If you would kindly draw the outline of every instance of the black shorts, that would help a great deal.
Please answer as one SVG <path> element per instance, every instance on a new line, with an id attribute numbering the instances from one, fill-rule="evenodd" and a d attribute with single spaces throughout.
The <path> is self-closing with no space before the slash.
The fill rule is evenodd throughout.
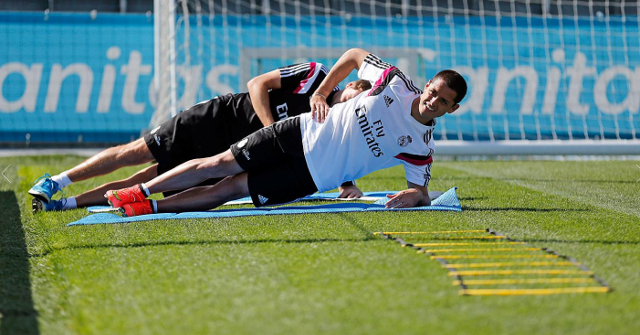
<path id="1" fill-rule="evenodd" d="M 294 117 L 273 124 L 257 131 L 231 146 L 231 151 L 241 168 L 248 172 L 248 186 L 253 203 L 256 207 L 286 203 L 316 192 L 317 188 L 310 174 L 304 155 L 299 117 Z"/>
<path id="2" fill-rule="evenodd" d="M 225 95 L 200 103 L 178 114 L 158 127 L 144 135 L 145 142 L 158 164 L 158 175 L 166 172 L 183 163 L 193 159 L 208 157 L 224 152 L 234 143 L 252 132 L 261 128 L 259 121 L 251 119 L 248 115 L 254 115 L 251 108 L 246 106 L 250 103 L 248 96 L 238 94 L 236 95 Z M 199 185 L 212 185 L 222 179 L 211 179 Z M 165 196 L 177 193 L 182 190 L 164 192 Z"/>

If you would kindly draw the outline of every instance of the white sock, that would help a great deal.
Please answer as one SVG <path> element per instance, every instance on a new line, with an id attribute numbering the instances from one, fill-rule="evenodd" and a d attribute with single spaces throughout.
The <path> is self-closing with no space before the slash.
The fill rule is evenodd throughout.
<path id="1" fill-rule="evenodd" d="M 141 183 L 140 186 L 142 190 L 145 195 L 145 197 L 149 197 L 150 196 L 150 192 L 148 188 L 146 187 L 144 183 Z"/>
<path id="2" fill-rule="evenodd" d="M 61 189 L 73 183 L 69 178 L 67 174 L 68 170 L 57 175 L 52 177 L 52 180 L 56 182 L 57 183 L 59 188 Z"/>
<path id="3" fill-rule="evenodd" d="M 153 213 L 157 213 L 158 212 L 157 208 L 157 204 L 156 200 L 150 200 L 152 206 L 153 212 Z"/>
<path id="4" fill-rule="evenodd" d="M 76 199 L 75 197 L 69 197 L 71 198 L 67 198 L 67 200 L 65 204 L 63 205 L 62 209 L 65 210 L 75 209 L 77 208 L 77 204 Z"/>

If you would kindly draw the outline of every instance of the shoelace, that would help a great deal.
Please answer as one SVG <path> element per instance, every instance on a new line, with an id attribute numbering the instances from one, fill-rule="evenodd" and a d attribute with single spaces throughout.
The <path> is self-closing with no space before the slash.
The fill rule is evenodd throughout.
<path id="1" fill-rule="evenodd" d="M 34 185 L 35 185 L 42 179 L 50 179 L 51 177 L 51 175 L 47 173 L 46 173 L 37 179 L 36 180 L 33 184 Z"/>
<path id="2" fill-rule="evenodd" d="M 58 187 L 57 183 L 56 183 L 52 180 L 51 179 L 52 176 L 50 174 L 46 173 L 45 173 L 34 182 L 33 184 L 36 185 L 40 180 L 45 179 L 50 179 L 49 183 L 52 185 L 52 193 L 54 194 L 58 192 L 62 192 L 62 197 L 64 198 L 66 195 L 64 191 Z"/>

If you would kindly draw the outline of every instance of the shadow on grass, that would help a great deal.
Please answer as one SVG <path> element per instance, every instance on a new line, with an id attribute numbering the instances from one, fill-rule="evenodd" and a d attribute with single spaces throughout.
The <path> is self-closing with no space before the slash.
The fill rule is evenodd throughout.
<path id="1" fill-rule="evenodd" d="M 140 242 L 125 244 L 118 244 L 112 243 L 77 245 L 70 245 L 63 247 L 54 247 L 41 254 L 34 254 L 30 256 L 33 258 L 40 257 L 44 257 L 58 251 L 69 250 L 98 249 L 99 248 L 138 248 L 151 247 L 174 246 L 205 245 L 220 245 L 272 243 L 293 244 L 324 243 L 331 242 L 366 242 L 372 240 L 372 238 L 355 238 L 343 239 L 327 238 L 305 239 L 262 239 L 240 240 L 219 240 L 197 241 L 168 241 L 146 242 Z"/>
<path id="2" fill-rule="evenodd" d="M 590 209 L 577 209 L 555 208 L 537 208 L 515 207 L 485 207 L 487 208 L 480 207 L 476 207 L 462 206 L 462 211 L 509 211 L 532 212 L 588 212 Z"/>
<path id="3" fill-rule="evenodd" d="M 586 183 L 609 184 L 635 184 L 637 179 L 623 180 L 590 179 L 562 179 L 532 178 L 520 177 L 522 178 L 506 177 L 497 177 L 481 175 L 475 175 L 471 176 L 463 176 L 442 178 L 438 178 L 437 180 L 444 181 L 474 181 L 488 179 L 510 182 L 531 182 L 554 183 L 562 182 L 563 183 L 569 182 L 576 183 Z M 392 176 L 384 179 L 392 180 Z"/>
<path id="4" fill-rule="evenodd" d="M 14 192 L 0 190 L 0 313 L 2 317 L 0 321 L 0 335 L 15 334 L 39 334 L 39 329 L 37 319 L 38 314 L 34 307 L 32 295 L 29 271 L 29 256 L 25 241 L 25 236 L 20 216 L 20 210 Z"/>
<path id="5" fill-rule="evenodd" d="M 558 179 L 549 179 L 527 178 L 495 178 L 493 179 L 504 181 L 513 181 L 518 182 L 527 181 L 547 183 L 557 183 L 559 182 L 564 183 L 568 182 L 583 183 L 589 183 L 606 184 L 610 183 L 615 184 L 634 184 L 636 180 L 613 180 L 591 179 L 580 179 L 576 180 Z"/>
<path id="6" fill-rule="evenodd" d="M 458 197 L 459 201 L 468 201 L 485 200 L 489 198 L 485 197 Z"/>

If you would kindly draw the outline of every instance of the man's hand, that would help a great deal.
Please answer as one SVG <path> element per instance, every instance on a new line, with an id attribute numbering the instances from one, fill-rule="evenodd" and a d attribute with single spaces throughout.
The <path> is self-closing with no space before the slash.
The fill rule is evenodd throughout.
<path id="1" fill-rule="evenodd" d="M 424 202 L 425 200 L 423 192 L 417 189 L 413 188 L 409 188 L 409 189 L 401 191 L 393 195 L 387 195 L 387 197 L 391 199 L 385 204 L 385 208 L 408 208 L 413 207 L 417 205 L 425 205 Z M 426 201 L 430 202 L 427 195 Z M 429 203 L 425 204 L 429 206 Z"/>
<path id="2" fill-rule="evenodd" d="M 330 109 L 327 101 L 325 96 L 316 92 L 310 100 L 310 104 L 312 116 L 312 118 L 317 120 L 318 122 L 322 123 L 325 121 Z"/>
<path id="3" fill-rule="evenodd" d="M 351 186 L 342 186 L 338 187 L 338 189 L 340 193 L 339 198 L 359 198 L 363 196 L 362 192 L 357 186 L 353 185 Z"/>

